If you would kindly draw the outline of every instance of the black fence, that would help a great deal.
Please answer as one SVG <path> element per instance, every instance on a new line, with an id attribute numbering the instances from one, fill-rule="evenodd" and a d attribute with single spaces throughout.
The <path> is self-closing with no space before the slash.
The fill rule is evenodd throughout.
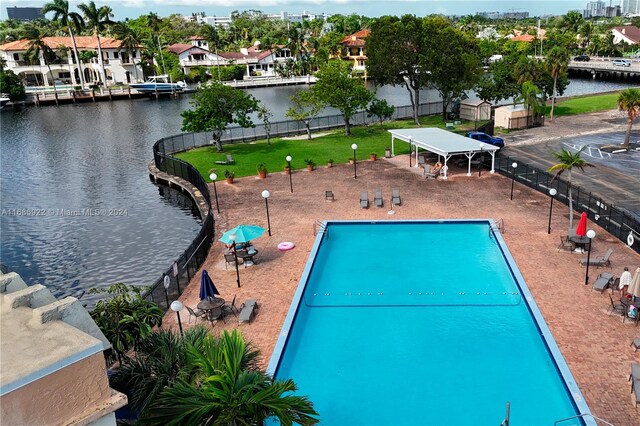
<path id="1" fill-rule="evenodd" d="M 586 191 L 579 186 L 569 185 L 567 181 L 560 179 L 553 179 L 554 175 L 509 157 L 497 155 L 495 161 L 495 170 L 519 183 L 549 195 L 549 189 L 553 188 L 557 190 L 556 200 L 569 205 L 569 192 L 570 186 L 574 210 L 579 213 L 586 212 L 588 218 L 635 250 L 640 254 L 640 222 L 623 209 L 614 206 L 596 195 Z M 515 169 L 511 166 L 515 161 L 518 165 Z"/>

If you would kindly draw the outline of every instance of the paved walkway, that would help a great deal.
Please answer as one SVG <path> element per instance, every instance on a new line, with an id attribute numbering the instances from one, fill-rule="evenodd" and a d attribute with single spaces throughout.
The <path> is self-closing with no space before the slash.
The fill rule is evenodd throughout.
<path id="1" fill-rule="evenodd" d="M 502 176 L 485 172 L 467 177 L 464 170 L 452 167 L 450 180 L 424 180 L 416 169 L 408 170 L 408 157 L 402 156 L 390 160 L 358 162 L 358 179 L 353 179 L 353 166 L 344 164 L 311 172 L 299 171 L 293 175 L 294 194 L 290 194 L 288 177 L 283 174 L 270 174 L 264 181 L 253 177 L 238 179 L 233 185 L 218 184 L 221 214 L 216 216 L 216 239 L 226 230 L 241 223 L 256 224 L 266 227 L 265 203 L 260 194 L 265 188 L 270 191 L 269 207 L 273 237 L 263 236 L 253 242 L 260 251 L 257 265 L 240 269 L 242 288 L 237 288 L 235 269 L 225 269 L 221 243 L 214 244 L 204 265 L 224 297 L 230 301 L 235 294 L 239 303 L 248 298 L 257 298 L 261 307 L 253 323 L 240 326 L 246 337 L 263 352 L 263 365 L 267 364 L 314 240 L 313 227 L 314 220 L 335 219 L 408 219 L 503 218 L 506 227 L 504 237 L 553 334 L 594 414 L 618 425 L 639 426 L 640 409 L 633 408 L 627 380 L 631 362 L 640 362 L 640 352 L 634 353 L 630 345 L 631 339 L 640 337 L 640 329 L 608 313 L 609 293 L 600 294 L 583 285 L 585 269 L 577 263 L 581 255 L 556 251 L 561 230 L 567 230 L 568 209 L 558 203 L 554 207 L 551 235 L 547 235 L 548 197 L 516 184 L 513 201 L 509 200 L 510 181 Z M 611 271 L 618 276 L 625 265 L 633 269 L 640 265 L 640 256 L 597 226 L 590 225 L 597 233 L 594 243 L 594 255 L 601 255 L 610 247 L 614 249 Z M 359 209 L 359 191 L 368 190 L 371 197 L 375 188 L 382 188 L 385 201 L 385 208 Z M 187 306 L 195 307 L 198 301 L 199 272 L 181 298 Z M 403 203 L 392 217 L 387 215 L 391 187 L 400 187 Z M 277 251 L 276 245 L 283 241 L 294 241 L 297 248 L 286 252 Z M 224 324 L 216 324 L 212 331 L 237 327 L 232 317 Z M 176 328 L 175 315 L 168 313 L 164 325 Z M 324 201 L 324 191 L 331 189 L 335 195 L 335 202 Z M 591 271 L 592 280 L 604 269 Z M 183 320 L 186 325 L 188 315 L 185 310 Z"/>

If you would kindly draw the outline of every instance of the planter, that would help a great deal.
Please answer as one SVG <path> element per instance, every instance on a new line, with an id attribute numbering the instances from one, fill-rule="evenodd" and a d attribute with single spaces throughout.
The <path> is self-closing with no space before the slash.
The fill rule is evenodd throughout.
<path id="1" fill-rule="evenodd" d="M 333 167 L 333 163 L 327 163 L 327 168 L 332 168 Z"/>
<path id="2" fill-rule="evenodd" d="M 370 154 L 370 160 L 372 161 L 376 161 L 377 157 L 377 154 Z"/>
<path id="3" fill-rule="evenodd" d="M 289 175 L 290 173 L 291 175 L 291 169 L 289 167 L 285 167 L 284 170 L 285 174 Z"/>
<path id="4" fill-rule="evenodd" d="M 352 159 L 350 159 L 349 162 L 349 164 L 354 164 L 354 160 Z"/>
<path id="5" fill-rule="evenodd" d="M 226 179 L 226 183 L 231 184 L 233 184 L 234 180 L 234 178 L 232 177 L 227 177 Z"/>
<path id="6" fill-rule="evenodd" d="M 265 170 L 260 170 L 262 171 L 258 171 L 258 175 L 260 179 L 265 179 L 267 175 L 267 171 Z"/>
<path id="7" fill-rule="evenodd" d="M 391 149 L 389 148 L 385 148 L 385 158 L 391 158 Z"/>
<path id="8" fill-rule="evenodd" d="M 310 165 L 307 165 L 307 170 L 310 172 L 314 170 L 314 166 Z"/>

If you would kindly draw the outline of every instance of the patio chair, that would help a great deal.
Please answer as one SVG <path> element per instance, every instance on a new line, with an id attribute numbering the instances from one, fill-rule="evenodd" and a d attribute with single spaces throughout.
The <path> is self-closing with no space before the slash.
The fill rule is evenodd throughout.
<path id="1" fill-rule="evenodd" d="M 199 309 L 198 308 L 195 312 L 191 307 L 186 306 L 187 310 L 189 314 L 188 323 L 190 323 L 191 318 L 193 315 L 196 319 L 195 321 L 197 322 L 197 319 L 202 317 L 206 314 L 206 312 Z"/>
<path id="2" fill-rule="evenodd" d="M 237 318 L 238 318 L 238 323 L 239 325 L 246 322 L 251 323 L 251 322 L 255 316 L 256 304 L 249 305 L 245 304 Z"/>
<path id="3" fill-rule="evenodd" d="M 620 290 L 620 294 L 622 297 L 622 292 L 619 288 L 620 277 L 616 277 L 611 285 L 609 286 L 611 290 L 611 292 L 612 296 L 615 292 L 616 291 Z"/>
<path id="4" fill-rule="evenodd" d="M 440 175 L 442 171 L 442 167 L 437 167 L 437 165 L 433 167 L 435 168 L 429 169 L 427 165 L 425 165 L 424 172 L 424 177 L 427 178 L 436 178 Z"/>
<path id="5" fill-rule="evenodd" d="M 424 168 L 426 163 L 426 161 L 425 156 L 421 155 L 419 155 L 418 158 L 418 166 Z"/>
<path id="6" fill-rule="evenodd" d="M 231 304 L 225 304 L 222 306 L 222 310 L 223 316 L 228 316 L 226 315 L 232 314 L 237 317 L 238 313 L 238 309 L 235 306 L 236 295 L 234 295 Z"/>
<path id="7" fill-rule="evenodd" d="M 602 272 L 604 273 L 599 274 L 592 287 L 593 290 L 598 291 L 601 293 L 609 286 L 613 279 L 613 275 L 611 273 L 607 272 Z"/>
<path id="8" fill-rule="evenodd" d="M 233 253 L 224 253 L 225 265 L 225 269 L 228 269 L 228 265 L 232 263 L 235 267 L 236 258 Z"/>
<path id="9" fill-rule="evenodd" d="M 328 201 L 335 201 L 334 195 L 332 191 L 331 190 L 327 190 L 326 192 L 325 190 L 325 200 Z"/>
<path id="10" fill-rule="evenodd" d="M 569 236 L 560 236 L 561 243 L 558 247 L 558 251 L 562 250 L 569 251 L 573 251 L 575 247 L 574 243 L 569 240 Z"/>
<path id="11" fill-rule="evenodd" d="M 638 348 L 640 348 L 640 339 L 634 339 L 631 344 L 632 347 L 634 347 L 634 352 L 637 352 Z"/>
<path id="12" fill-rule="evenodd" d="M 234 160 L 232 155 L 231 154 L 227 154 L 226 156 L 226 160 L 221 161 L 217 161 L 215 162 L 216 164 L 229 165 L 235 164 L 235 160 Z"/>
<path id="13" fill-rule="evenodd" d="M 610 263 L 610 258 L 613 252 L 613 249 L 609 248 L 603 257 L 598 257 L 589 259 L 589 266 L 602 267 L 606 266 L 610 266 L 611 262 Z M 580 260 L 581 266 L 586 266 L 587 262 L 587 258 L 586 257 Z"/>
<path id="14" fill-rule="evenodd" d="M 637 407 L 640 400 L 640 364 L 632 363 L 631 368 L 631 373 L 628 380 L 631 381 L 631 392 L 635 394 L 635 407 Z"/>
<path id="15" fill-rule="evenodd" d="M 383 207 L 383 203 L 382 192 L 380 189 L 376 189 L 375 191 L 374 189 L 374 203 L 376 207 Z"/>
<path id="16" fill-rule="evenodd" d="M 369 206 L 368 191 L 362 191 L 360 197 L 360 207 L 363 208 L 368 208 Z"/>
<path id="17" fill-rule="evenodd" d="M 625 305 L 621 303 L 616 303 L 611 295 L 610 296 L 610 304 L 611 302 L 610 309 L 610 313 L 613 312 L 619 313 L 620 315 L 624 315 L 624 313 L 626 309 Z"/>
<path id="18" fill-rule="evenodd" d="M 391 204 L 394 205 L 401 205 L 401 201 L 400 192 L 399 188 L 392 188 Z"/>

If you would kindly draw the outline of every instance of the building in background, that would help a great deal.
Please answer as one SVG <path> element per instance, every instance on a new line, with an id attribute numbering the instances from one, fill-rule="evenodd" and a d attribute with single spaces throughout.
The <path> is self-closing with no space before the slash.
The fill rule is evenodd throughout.
<path id="1" fill-rule="evenodd" d="M 19 7 L 14 6 L 14 7 L 6 7 L 8 19 L 18 20 L 23 21 L 30 21 L 38 19 L 44 19 L 45 17 L 42 12 L 42 8 L 38 7 Z"/>
<path id="2" fill-rule="evenodd" d="M 304 21 L 309 21 L 319 19 L 326 21 L 331 15 L 323 13 L 319 14 L 314 14 L 306 10 L 299 14 L 293 14 L 285 11 L 275 14 L 265 14 L 266 19 L 277 21 L 283 21 L 295 23 L 301 23 Z M 190 22 L 194 21 L 211 25 L 216 27 L 220 26 L 224 28 L 230 27 L 233 21 L 232 15 L 224 16 L 205 16 L 204 12 L 199 13 L 195 13 L 190 16 L 183 16 L 184 19 Z"/>
<path id="3" fill-rule="evenodd" d="M 604 1 L 591 1 L 587 3 L 586 8 L 582 12 L 583 19 L 584 18 L 601 17 L 606 15 L 606 5 Z"/>
<path id="4" fill-rule="evenodd" d="M 353 71 L 363 73 L 366 79 L 366 60 L 367 60 L 365 44 L 366 44 L 366 39 L 370 34 L 370 29 L 364 29 L 352 34 L 344 37 L 341 43 L 342 45 L 342 59 L 352 62 L 353 67 Z"/>
<path id="5" fill-rule="evenodd" d="M 513 8 L 511 11 L 502 13 L 500 12 L 476 12 L 476 15 L 483 17 L 487 19 L 514 19 L 516 20 L 521 19 L 525 19 L 529 17 L 529 12 L 524 11 L 522 12 L 516 12 Z"/>
<path id="6" fill-rule="evenodd" d="M 614 44 L 618 44 L 622 42 L 632 45 L 640 44 L 640 28 L 630 25 L 611 28 L 611 33 L 613 34 L 614 40 L 613 39 Z"/>
<path id="7" fill-rule="evenodd" d="M 640 0 L 622 0 L 620 5 L 621 9 L 621 13 L 626 16 L 631 16 L 640 15 Z"/>

